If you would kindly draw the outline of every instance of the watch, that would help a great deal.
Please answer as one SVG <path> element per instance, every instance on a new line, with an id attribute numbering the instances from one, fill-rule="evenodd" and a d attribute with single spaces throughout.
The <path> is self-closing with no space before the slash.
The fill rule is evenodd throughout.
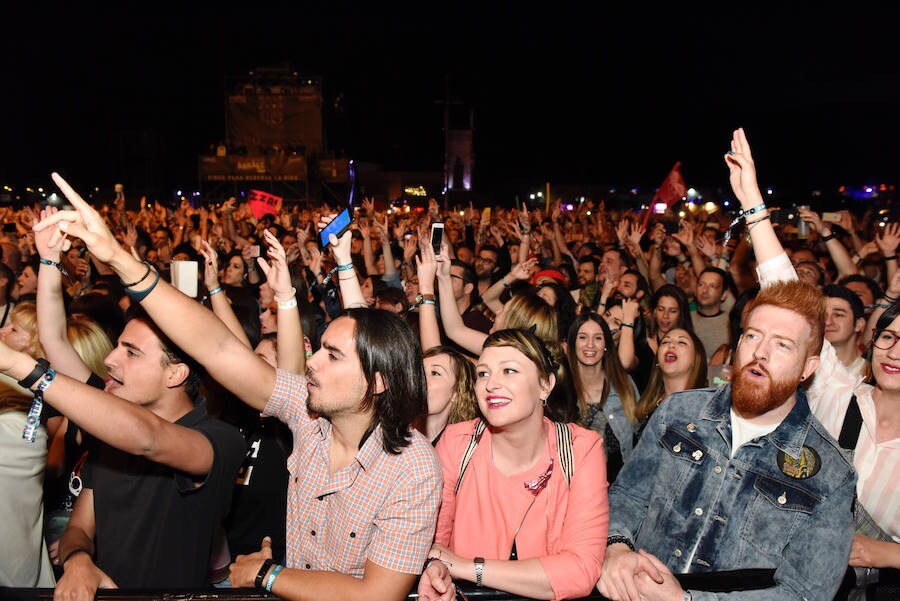
<path id="1" fill-rule="evenodd" d="M 482 587 L 483 576 L 484 572 L 484 564 L 485 560 L 481 557 L 474 557 L 474 562 L 476 581 L 476 587 Z"/>

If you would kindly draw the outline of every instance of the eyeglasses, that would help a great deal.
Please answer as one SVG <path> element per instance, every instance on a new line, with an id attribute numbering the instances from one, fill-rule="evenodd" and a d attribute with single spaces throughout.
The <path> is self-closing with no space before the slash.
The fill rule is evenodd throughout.
<path id="1" fill-rule="evenodd" d="M 873 343 L 874 347 L 883 350 L 888 350 L 892 349 L 900 338 L 900 333 L 894 332 L 890 330 L 882 330 L 881 332 L 877 332 L 873 337 Z"/>
<path id="2" fill-rule="evenodd" d="M 464 280 L 464 278 L 463 277 L 458 275 L 450 274 L 450 278 Z"/>
<path id="3" fill-rule="evenodd" d="M 487 257 L 477 256 L 475 261 L 482 261 L 480 262 L 495 264 L 496 262 L 495 260 Z"/>

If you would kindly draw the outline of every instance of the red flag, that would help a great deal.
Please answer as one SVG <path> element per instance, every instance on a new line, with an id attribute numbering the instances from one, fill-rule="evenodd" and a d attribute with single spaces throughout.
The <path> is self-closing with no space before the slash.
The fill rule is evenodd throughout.
<path id="1" fill-rule="evenodd" d="M 658 202 L 664 202 L 668 208 L 683 198 L 686 194 L 687 188 L 680 170 L 681 162 L 677 161 L 653 197 L 644 220 L 645 228 L 654 205 Z"/>
<path id="2" fill-rule="evenodd" d="M 277 212 L 282 203 L 283 198 L 258 190 L 250 190 L 248 196 L 248 204 L 255 218 L 259 219 L 264 215 L 268 213 L 277 216 Z"/>

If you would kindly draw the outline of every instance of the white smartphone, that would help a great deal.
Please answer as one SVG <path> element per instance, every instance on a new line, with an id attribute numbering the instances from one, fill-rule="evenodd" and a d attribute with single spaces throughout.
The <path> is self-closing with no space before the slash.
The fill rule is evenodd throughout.
<path id="1" fill-rule="evenodd" d="M 836 212 L 824 212 L 822 215 L 822 220 L 826 222 L 835 223 L 839 224 L 841 221 L 841 217 L 840 213 Z"/>
<path id="2" fill-rule="evenodd" d="M 433 223 L 431 231 L 431 243 L 434 250 L 435 255 L 440 254 L 441 250 L 441 244 L 443 239 L 444 227 L 444 223 Z"/>

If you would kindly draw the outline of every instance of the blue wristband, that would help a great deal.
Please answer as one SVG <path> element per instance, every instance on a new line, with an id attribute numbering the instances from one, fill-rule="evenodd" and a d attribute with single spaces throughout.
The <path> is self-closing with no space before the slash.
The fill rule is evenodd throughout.
<path id="1" fill-rule="evenodd" d="M 264 587 L 266 591 L 271 592 L 276 578 L 280 572 L 285 567 L 277 563 L 272 569 L 267 579 Z"/>

